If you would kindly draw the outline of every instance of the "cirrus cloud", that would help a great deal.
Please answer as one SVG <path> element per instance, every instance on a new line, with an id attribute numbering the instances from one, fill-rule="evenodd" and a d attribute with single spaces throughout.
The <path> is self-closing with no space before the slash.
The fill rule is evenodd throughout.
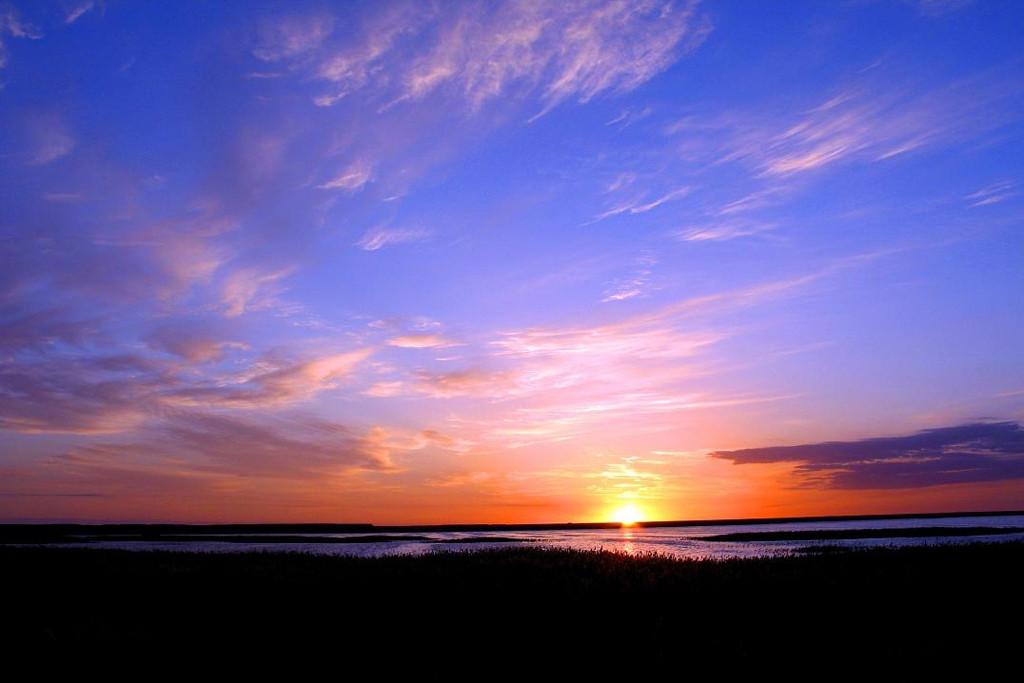
<path id="1" fill-rule="evenodd" d="M 618 0 L 612 1 L 558 2 L 461 3 L 431 7 L 401 4 L 388 6 L 363 18 L 359 29 L 337 45 L 322 44 L 330 31 L 324 18 L 300 17 L 280 23 L 267 32 L 253 54 L 265 61 L 291 61 L 328 87 L 313 99 L 318 106 L 331 106 L 360 89 L 378 93 L 387 108 L 399 102 L 420 100 L 442 90 L 460 99 L 473 111 L 500 97 L 532 95 L 541 101 L 538 117 L 567 100 L 586 102 L 605 93 L 624 93 L 642 85 L 702 43 L 712 27 L 695 0 Z"/>

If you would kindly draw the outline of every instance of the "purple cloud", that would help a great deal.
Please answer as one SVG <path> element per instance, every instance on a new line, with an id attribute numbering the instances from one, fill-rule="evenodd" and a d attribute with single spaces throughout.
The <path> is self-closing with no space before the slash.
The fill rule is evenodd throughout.
<path id="1" fill-rule="evenodd" d="M 817 480 L 823 478 L 829 487 L 841 489 L 894 489 L 1024 478 L 1024 428 L 1017 422 L 974 423 L 926 430 L 907 436 L 873 438 L 857 440 L 712 452 L 713 457 L 730 460 L 736 464 L 756 464 L 786 462 L 797 463 L 797 473 Z"/>

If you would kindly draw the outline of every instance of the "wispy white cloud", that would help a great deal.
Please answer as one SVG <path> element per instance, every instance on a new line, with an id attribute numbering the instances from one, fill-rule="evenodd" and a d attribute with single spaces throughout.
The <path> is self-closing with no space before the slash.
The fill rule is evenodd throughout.
<path id="1" fill-rule="evenodd" d="M 6 4 L 0 8 L 0 70 L 7 66 L 9 58 L 9 52 L 4 40 L 7 35 L 15 38 L 32 39 L 40 39 L 42 35 L 41 31 L 33 25 L 22 20 L 20 15 L 12 5 Z"/>
<path id="2" fill-rule="evenodd" d="M 668 155 L 652 154 L 648 167 L 616 165 L 636 177 L 666 172 L 696 179 L 686 209 L 695 211 L 671 236 L 686 242 L 717 241 L 774 233 L 787 225 L 785 205 L 801 199 L 816 184 L 852 165 L 874 165 L 881 174 L 903 157 L 965 145 L 986 146 L 1002 138 L 1019 122 L 1024 83 L 1010 68 L 995 68 L 943 84 L 918 80 L 898 87 L 899 78 L 879 67 L 863 73 L 829 95 L 811 99 L 811 106 L 793 112 L 791 104 L 778 103 L 755 112 L 721 112 L 707 116 L 689 113 L 664 130 L 679 143 Z M 983 206 L 1011 199 L 1018 190 L 1011 179 L 971 192 L 962 199 L 970 206 Z M 610 205 L 593 220 L 626 214 L 645 205 L 632 185 L 618 184 Z M 723 199 L 717 191 L 720 176 L 730 177 L 729 186 L 740 190 L 732 199 Z"/>
<path id="3" fill-rule="evenodd" d="M 647 212 L 660 206 L 670 201 L 684 197 L 690 193 L 691 188 L 687 187 L 681 187 L 675 189 L 648 202 L 631 207 L 629 212 L 634 214 Z"/>
<path id="4" fill-rule="evenodd" d="M 17 10 L 11 4 L 6 4 L 0 10 L 0 35 L 6 33 L 17 38 L 24 38 L 36 40 L 43 37 L 41 30 L 32 24 L 23 20 Z"/>
<path id="5" fill-rule="evenodd" d="M 709 241 L 722 241 L 755 235 L 772 230 L 776 227 L 775 223 L 746 220 L 739 220 L 733 219 L 698 225 L 691 225 L 676 232 L 675 237 L 682 241 L 694 242 Z"/>
<path id="6" fill-rule="evenodd" d="M 372 170 L 368 165 L 361 163 L 355 163 L 342 170 L 338 175 L 317 186 L 320 189 L 329 190 L 338 189 L 350 192 L 356 192 L 366 185 L 372 179 Z"/>
<path id="7" fill-rule="evenodd" d="M 598 222 L 611 217 L 629 212 L 635 204 L 631 202 L 617 204 L 606 210 L 596 215 L 590 223 Z"/>
<path id="8" fill-rule="evenodd" d="M 459 97 L 473 110 L 498 97 L 534 95 L 542 101 L 537 117 L 567 100 L 587 101 L 605 93 L 622 93 L 640 86 L 702 43 L 711 27 L 707 16 L 699 11 L 695 0 L 619 0 L 602 2 L 566 3 L 460 3 L 431 8 L 414 5 L 392 6 L 371 15 L 343 47 L 324 46 L 310 75 L 332 85 L 314 99 L 317 105 L 330 106 L 358 89 L 372 88 L 392 104 L 421 99 L 441 90 Z M 277 26 L 270 33 L 270 39 L 254 53 L 263 60 L 304 59 L 328 34 L 308 18 Z"/>
<path id="9" fill-rule="evenodd" d="M 774 205 L 780 202 L 787 193 L 787 186 L 777 184 L 768 187 L 756 190 L 735 200 L 730 201 L 719 207 L 715 213 L 720 216 L 728 216 L 738 214 L 743 214 L 760 210 Z"/>
<path id="10" fill-rule="evenodd" d="M 630 185 L 635 182 L 638 177 L 636 173 L 630 172 L 624 172 L 618 174 L 608 185 L 606 189 L 607 192 L 614 192 Z"/>
<path id="11" fill-rule="evenodd" d="M 357 40 L 347 40 L 343 47 L 326 50 L 313 71 L 313 77 L 329 84 L 328 89 L 315 97 L 314 102 L 317 106 L 326 107 L 332 106 L 353 92 L 369 87 L 385 88 L 391 79 L 388 59 L 393 58 L 392 51 L 401 38 L 415 36 L 430 20 L 433 12 L 424 5 L 408 4 L 395 4 L 387 7 L 367 20 Z"/>
<path id="12" fill-rule="evenodd" d="M 651 288 L 653 271 L 656 260 L 653 256 L 648 254 L 637 260 L 636 268 L 630 277 L 614 282 L 604 293 L 602 303 L 621 301 L 638 297 L 647 294 Z"/>
<path id="13" fill-rule="evenodd" d="M 429 238 L 432 234 L 429 230 L 412 228 L 403 229 L 393 228 L 375 228 L 367 232 L 355 245 L 366 251 L 375 251 L 387 246 L 423 241 Z"/>
<path id="14" fill-rule="evenodd" d="M 654 112 L 653 108 L 648 106 L 641 108 L 626 108 L 617 116 L 607 122 L 606 125 L 615 127 L 621 130 L 626 128 L 633 124 L 650 116 Z"/>
<path id="15" fill-rule="evenodd" d="M 626 300 L 643 295 L 648 284 L 649 278 L 645 276 L 641 275 L 625 282 L 617 283 L 613 287 L 606 291 L 604 296 L 601 300 L 603 303 Z"/>
<path id="16" fill-rule="evenodd" d="M 84 0 L 71 6 L 67 11 L 65 15 L 64 22 L 66 24 L 72 24 L 96 7 L 96 0 Z"/>
<path id="17" fill-rule="evenodd" d="M 885 161 L 920 149 L 970 138 L 990 131 L 1015 118 L 1008 104 L 1024 90 L 1018 79 L 986 74 L 932 90 L 879 88 L 867 82 L 849 86 L 817 106 L 795 117 L 777 123 L 778 128 L 771 132 L 760 123 L 740 132 L 732 149 L 722 160 L 745 160 L 758 168 L 762 175 L 780 177 L 822 169 L 844 161 L 859 160 L 865 162 Z"/>
<path id="18" fill-rule="evenodd" d="M 968 195 L 964 198 L 967 203 L 973 207 L 987 206 L 1005 201 L 1019 195 L 1016 182 L 1009 180 L 1005 180 L 994 183 Z"/>
<path id="19" fill-rule="evenodd" d="M 716 396 L 698 392 L 677 392 L 664 385 L 654 387 L 648 391 L 607 392 L 574 402 L 561 401 L 544 405 L 518 408 L 493 430 L 492 437 L 503 439 L 508 447 L 516 448 L 553 441 L 562 441 L 583 436 L 596 430 L 614 425 L 651 425 L 658 419 L 690 411 L 735 407 L 782 401 L 793 397 L 785 395 L 754 395 Z"/>
<path id="20" fill-rule="evenodd" d="M 648 212 L 666 203 L 686 197 L 692 191 L 688 185 L 671 190 L 652 199 L 640 198 L 617 203 L 610 208 L 596 215 L 591 223 L 598 222 L 610 217 L 623 214 L 639 214 Z M 607 190 L 612 192 L 625 185 L 619 182 L 626 176 L 619 176 Z M 627 182 L 632 183 L 634 178 L 630 178 Z"/>

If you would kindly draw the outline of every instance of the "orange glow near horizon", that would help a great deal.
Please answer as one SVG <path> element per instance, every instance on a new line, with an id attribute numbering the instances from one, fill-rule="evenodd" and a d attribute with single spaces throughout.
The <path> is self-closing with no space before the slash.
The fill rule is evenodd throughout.
<path id="1" fill-rule="evenodd" d="M 612 521 L 618 522 L 624 527 L 629 527 L 646 520 L 646 516 L 640 507 L 632 502 L 628 502 L 615 509 L 611 514 Z"/>

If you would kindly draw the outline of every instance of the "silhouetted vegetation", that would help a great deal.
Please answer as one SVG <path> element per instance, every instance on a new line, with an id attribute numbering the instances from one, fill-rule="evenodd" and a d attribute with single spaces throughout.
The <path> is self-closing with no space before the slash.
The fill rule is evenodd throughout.
<path id="1" fill-rule="evenodd" d="M 342 668 L 358 661 L 384 667 L 390 676 L 413 671 L 418 679 L 478 678 L 534 674 L 609 677 L 618 672 L 715 670 L 731 673 L 750 667 L 795 667 L 805 672 L 885 666 L 886 677 L 930 663 L 992 662 L 1016 652 L 1024 570 L 1024 543 L 996 543 L 855 551 L 767 559 L 699 561 L 587 551 L 524 548 L 367 558 L 278 553 L 217 554 L 38 548 L 0 548 L 5 597 L 2 638 L 10 653 L 65 657 L 125 654 L 190 655 L 206 651 L 251 662 L 275 656 L 303 662 L 326 657 Z"/>

